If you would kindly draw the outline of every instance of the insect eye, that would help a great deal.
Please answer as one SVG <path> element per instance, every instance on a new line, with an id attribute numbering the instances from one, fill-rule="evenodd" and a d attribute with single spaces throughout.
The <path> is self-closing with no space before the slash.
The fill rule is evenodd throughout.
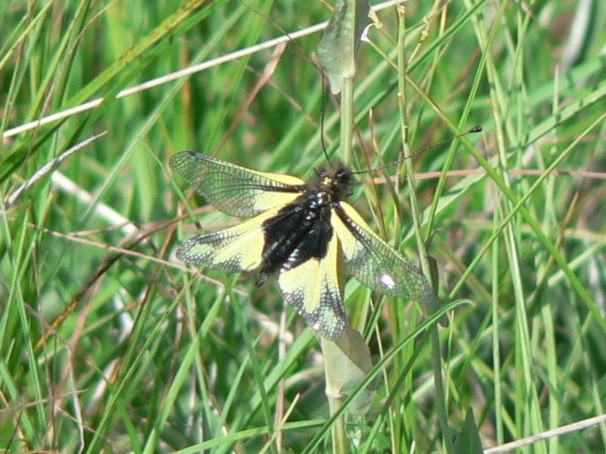
<path id="1" fill-rule="evenodd" d="M 350 171 L 348 170 L 343 168 L 338 170 L 335 175 L 335 180 L 337 180 L 340 184 L 345 185 L 351 185 L 352 181 L 352 175 Z"/>

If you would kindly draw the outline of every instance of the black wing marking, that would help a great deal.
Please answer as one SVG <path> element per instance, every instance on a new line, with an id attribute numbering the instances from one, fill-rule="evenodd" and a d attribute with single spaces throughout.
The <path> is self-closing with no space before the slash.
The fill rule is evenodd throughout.
<path id="1" fill-rule="evenodd" d="M 191 151 L 185 151 L 174 155 L 170 160 L 170 167 L 181 177 L 190 184 L 215 207 L 226 214 L 237 217 L 248 217 L 255 216 L 267 210 L 292 202 L 305 188 L 305 182 L 297 177 L 267 172 L 261 172 L 241 167 L 208 155 Z"/>
<path id="2" fill-rule="evenodd" d="M 347 203 L 341 202 L 335 209 L 336 215 L 333 222 L 342 247 L 346 269 L 362 283 L 373 290 L 391 296 L 408 299 L 416 300 L 429 307 L 429 311 L 435 311 L 441 303 L 435 294 L 430 283 L 419 268 L 408 259 L 404 257 L 374 233 L 353 207 Z"/>

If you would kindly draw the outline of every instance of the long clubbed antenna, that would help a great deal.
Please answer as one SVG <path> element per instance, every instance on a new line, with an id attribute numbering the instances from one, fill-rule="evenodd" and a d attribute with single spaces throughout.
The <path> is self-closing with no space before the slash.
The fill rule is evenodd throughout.
<path id="1" fill-rule="evenodd" d="M 476 126 L 465 132 L 443 140 L 429 146 L 416 151 L 409 155 L 403 158 L 397 160 L 385 165 L 367 170 L 352 172 L 354 174 L 361 174 L 373 172 L 382 170 L 391 166 L 401 163 L 406 160 L 414 157 L 420 154 L 429 150 L 437 148 L 441 146 L 446 143 L 449 143 L 467 135 L 480 132 L 483 130 L 482 126 Z"/>

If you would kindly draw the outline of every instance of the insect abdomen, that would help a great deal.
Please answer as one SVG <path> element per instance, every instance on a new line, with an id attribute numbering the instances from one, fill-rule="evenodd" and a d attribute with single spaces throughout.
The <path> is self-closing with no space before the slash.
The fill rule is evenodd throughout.
<path id="1" fill-rule="evenodd" d="M 263 252 L 263 263 L 261 267 L 261 274 L 269 274 L 279 271 L 287 271 L 313 258 L 320 259 L 326 256 L 328 244 L 333 234 L 333 229 L 330 223 L 331 210 L 329 206 L 316 203 L 318 195 L 314 193 L 313 197 L 304 197 L 300 202 L 286 206 L 275 216 L 267 220 L 263 225 L 265 244 Z"/>

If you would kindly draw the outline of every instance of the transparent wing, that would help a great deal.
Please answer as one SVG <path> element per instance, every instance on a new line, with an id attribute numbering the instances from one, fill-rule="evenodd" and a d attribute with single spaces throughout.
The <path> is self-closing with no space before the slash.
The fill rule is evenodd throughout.
<path id="1" fill-rule="evenodd" d="M 264 234 L 262 227 L 263 222 L 277 213 L 277 207 L 233 227 L 212 233 L 193 236 L 184 242 L 182 246 L 177 250 L 177 258 L 189 264 L 197 266 L 205 265 L 213 268 L 231 272 L 250 271 L 258 269 L 261 265 L 263 260 Z"/>
<path id="2" fill-rule="evenodd" d="M 427 305 L 432 312 L 438 307 L 439 300 L 433 291 L 431 285 L 420 269 L 408 259 L 404 257 L 375 234 L 352 206 L 342 202 L 336 209 L 333 223 L 342 247 L 346 269 L 362 283 L 372 289 L 383 294 L 401 298 L 416 300 L 423 304 Z"/>
<path id="3" fill-rule="evenodd" d="M 205 154 L 192 151 L 184 151 L 173 156 L 170 160 L 171 169 L 190 184 L 216 208 L 229 215 L 237 217 L 248 217 L 255 216 L 269 209 L 292 202 L 305 188 L 304 181 L 294 176 L 263 172 L 247 169 Z"/>
<path id="4" fill-rule="evenodd" d="M 293 306 L 305 320 L 309 326 L 319 334 L 331 340 L 335 340 L 341 337 L 346 325 L 346 316 L 341 295 L 337 266 L 338 248 L 337 241 L 334 236 L 329 243 L 326 256 L 320 259 L 314 258 L 306 261 L 294 268 L 281 272 L 278 279 L 278 283 L 287 303 Z"/>

